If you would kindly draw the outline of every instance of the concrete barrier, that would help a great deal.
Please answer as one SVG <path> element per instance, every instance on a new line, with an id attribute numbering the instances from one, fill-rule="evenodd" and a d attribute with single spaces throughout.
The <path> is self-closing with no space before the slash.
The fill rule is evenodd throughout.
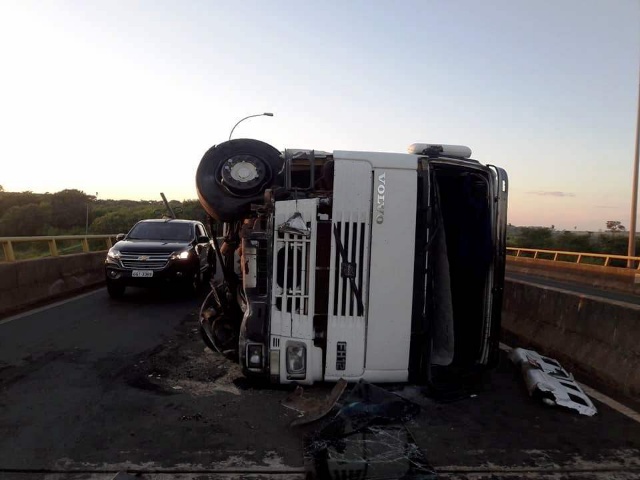
<path id="1" fill-rule="evenodd" d="M 504 341 L 531 348 L 557 359 L 569 370 L 588 379 L 593 384 L 606 387 L 640 401 L 640 306 L 572 293 L 564 290 L 518 281 L 506 281 L 505 286 L 502 327 Z"/>
<path id="2" fill-rule="evenodd" d="M 597 265 L 580 264 L 528 258 L 508 256 L 506 269 L 507 273 L 511 272 L 537 276 L 587 285 L 603 289 L 640 295 L 640 271 L 631 269 L 615 267 L 605 267 Z"/>
<path id="3" fill-rule="evenodd" d="M 93 252 L 55 257 L 49 257 L 40 259 L 19 261 L 14 263 L 0 263 L 0 316 L 81 291 L 86 288 L 95 286 L 104 282 L 104 266 L 105 252 Z"/>

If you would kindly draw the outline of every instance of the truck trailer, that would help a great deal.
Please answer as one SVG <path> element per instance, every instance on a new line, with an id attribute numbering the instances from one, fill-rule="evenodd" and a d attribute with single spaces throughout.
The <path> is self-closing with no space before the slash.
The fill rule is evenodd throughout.
<path id="1" fill-rule="evenodd" d="M 505 263 L 508 178 L 504 169 L 471 159 L 471 150 L 465 146 L 415 143 L 404 153 L 278 149 L 255 139 L 235 139 L 213 146 L 202 157 L 196 175 L 197 194 L 204 209 L 223 231 L 215 246 L 220 270 L 200 311 L 201 331 L 206 344 L 220 352 L 235 353 L 246 375 L 264 378 L 276 384 L 311 384 L 322 381 L 414 382 L 442 389 L 483 373 L 497 363 Z"/>

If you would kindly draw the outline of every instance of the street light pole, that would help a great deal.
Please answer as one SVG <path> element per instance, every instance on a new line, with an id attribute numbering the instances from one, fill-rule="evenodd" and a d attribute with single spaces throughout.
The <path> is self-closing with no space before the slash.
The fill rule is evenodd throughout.
<path id="1" fill-rule="evenodd" d="M 629 232 L 628 255 L 629 257 L 635 256 L 635 247 L 636 226 L 638 199 L 638 182 L 640 162 L 640 76 L 639 74 L 638 89 L 638 106 L 636 126 L 635 147 L 634 167 L 633 172 L 631 206 L 631 215 Z M 634 267 L 634 262 L 630 259 L 628 259 L 627 265 L 630 269 Z"/>
<path id="2" fill-rule="evenodd" d="M 264 116 L 273 117 L 273 113 L 268 112 L 264 112 L 266 113 L 250 115 L 241 119 L 235 124 L 230 133 L 228 140 L 232 140 L 231 139 L 233 132 L 238 125 L 245 120 L 255 117 Z"/>

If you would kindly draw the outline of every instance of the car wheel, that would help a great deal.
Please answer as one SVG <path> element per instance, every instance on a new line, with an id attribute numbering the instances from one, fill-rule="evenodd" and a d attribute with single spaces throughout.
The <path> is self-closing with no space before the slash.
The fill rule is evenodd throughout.
<path id="1" fill-rule="evenodd" d="M 267 143 L 252 139 L 238 139 L 224 142 L 209 149 L 202 158 L 196 173 L 196 185 L 198 196 L 203 207 L 209 215 L 223 222 L 230 222 L 240 219 L 249 212 L 251 203 L 261 202 L 263 198 L 263 192 L 272 186 L 278 173 L 281 169 L 283 161 L 279 151 Z"/>
<path id="2" fill-rule="evenodd" d="M 126 286 L 120 283 L 116 283 L 108 280 L 107 283 L 107 290 L 110 297 L 116 299 L 122 298 L 125 292 Z"/>

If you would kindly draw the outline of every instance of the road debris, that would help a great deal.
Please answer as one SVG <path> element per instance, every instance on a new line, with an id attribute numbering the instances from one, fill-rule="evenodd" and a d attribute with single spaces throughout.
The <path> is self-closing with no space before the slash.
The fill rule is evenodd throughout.
<path id="1" fill-rule="evenodd" d="M 297 386 L 295 390 L 282 403 L 283 406 L 299 412 L 300 417 L 292 421 L 291 426 L 299 426 L 319 420 L 329 413 L 345 390 L 347 383 L 345 379 L 340 379 L 333 388 L 330 394 L 325 399 L 320 399 L 308 396 L 304 396 L 304 390 L 301 386 Z"/>
<path id="2" fill-rule="evenodd" d="M 572 374 L 563 369 L 558 361 L 541 355 L 534 351 L 520 348 L 511 350 L 509 357 L 512 362 L 521 368 L 527 390 L 531 396 L 540 398 L 543 403 L 552 406 L 560 406 L 572 409 L 583 415 L 592 416 L 597 413 L 597 409 L 575 380 Z"/>
<path id="3" fill-rule="evenodd" d="M 202 414 L 198 413 L 196 413 L 192 415 L 184 415 L 180 416 L 179 420 L 182 421 L 192 421 L 190 420 L 198 421 L 202 420 L 204 418 Z"/>
<path id="4" fill-rule="evenodd" d="M 305 440 L 305 457 L 316 478 L 402 479 L 436 479 L 435 472 L 416 443 L 405 423 L 411 421 L 420 411 L 420 407 L 416 404 L 374 385 L 361 381 L 347 393 L 342 396 L 334 409 L 335 413 L 332 418 L 326 418 L 316 431 L 307 436 Z"/>
<path id="5" fill-rule="evenodd" d="M 179 341 L 169 341 L 148 352 L 134 364 L 134 368 L 127 372 L 128 383 L 134 387 L 152 390 L 164 395 L 185 394 L 197 396 L 208 396 L 218 394 L 222 392 L 240 396 L 240 389 L 236 386 L 236 382 L 243 377 L 241 367 L 237 362 L 227 359 L 224 355 L 201 346 L 198 329 L 194 329 L 190 323 L 181 325 L 178 335 Z"/>

